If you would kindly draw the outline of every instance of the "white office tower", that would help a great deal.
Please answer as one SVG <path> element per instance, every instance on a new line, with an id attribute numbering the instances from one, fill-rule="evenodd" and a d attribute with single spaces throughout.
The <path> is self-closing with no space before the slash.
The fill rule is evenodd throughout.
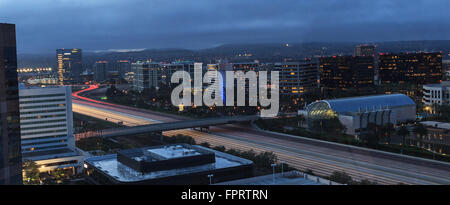
<path id="1" fill-rule="evenodd" d="M 441 105 L 450 105 L 450 81 L 444 81 L 439 84 L 429 84 L 423 85 L 423 97 L 422 102 L 426 105 L 432 105 L 436 104 Z"/>
<path id="2" fill-rule="evenodd" d="M 58 168 L 69 169 L 73 169 L 73 173 L 81 171 L 83 159 L 83 153 L 75 147 L 75 141 L 73 133 L 73 116 L 72 112 L 71 87 L 67 86 L 63 86 L 47 87 L 43 88 L 39 87 L 25 87 L 21 85 L 19 91 L 20 117 L 20 121 L 22 145 L 22 156 L 23 160 L 31 160 L 36 162 L 39 166 L 41 172 L 48 171 Z"/>

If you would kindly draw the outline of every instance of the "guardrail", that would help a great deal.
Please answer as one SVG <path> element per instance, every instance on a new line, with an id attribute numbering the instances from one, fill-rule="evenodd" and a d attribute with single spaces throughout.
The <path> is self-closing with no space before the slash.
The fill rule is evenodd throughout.
<path id="1" fill-rule="evenodd" d="M 313 175 L 307 174 L 303 172 L 297 171 L 292 171 L 284 174 L 285 177 L 291 176 L 302 177 L 302 178 L 317 182 L 318 183 L 324 184 L 327 185 L 344 185 L 346 184 L 342 184 L 332 181 L 319 177 Z"/>

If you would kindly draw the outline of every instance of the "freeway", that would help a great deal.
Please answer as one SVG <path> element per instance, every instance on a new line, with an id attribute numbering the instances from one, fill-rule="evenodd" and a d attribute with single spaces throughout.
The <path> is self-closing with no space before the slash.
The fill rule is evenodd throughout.
<path id="1" fill-rule="evenodd" d="M 283 161 L 291 166 L 300 170 L 312 169 L 316 174 L 329 175 L 334 171 L 345 171 L 355 180 L 369 179 L 380 184 L 450 184 L 450 164 L 431 160 L 422 159 L 351 146 L 327 142 L 260 130 L 239 125 L 223 125 L 219 126 L 212 126 L 209 134 L 190 129 L 167 131 L 163 132 L 164 135 L 169 136 L 180 134 L 192 136 L 198 143 L 207 142 L 214 146 L 222 145 L 228 148 L 245 151 L 251 149 L 257 152 L 271 151 L 277 155 L 279 162 Z M 158 123 L 163 122 L 175 122 L 186 118 L 118 105 L 81 99 L 74 96 L 73 103 L 73 111 L 103 119 L 107 118 L 111 121 L 122 121 L 125 125 L 132 126 Z"/>
<path id="2" fill-rule="evenodd" d="M 124 128 L 113 129 L 106 131 L 108 132 L 103 132 L 102 137 L 106 137 L 106 138 L 110 137 L 127 136 L 139 134 L 150 133 L 162 133 L 163 131 L 167 131 L 183 129 L 192 128 L 207 128 L 211 126 L 242 122 L 246 122 L 259 119 L 259 116 L 234 116 L 232 117 L 209 118 L 197 120 L 179 121 L 175 122 L 161 123 L 147 125 L 143 125 Z"/>

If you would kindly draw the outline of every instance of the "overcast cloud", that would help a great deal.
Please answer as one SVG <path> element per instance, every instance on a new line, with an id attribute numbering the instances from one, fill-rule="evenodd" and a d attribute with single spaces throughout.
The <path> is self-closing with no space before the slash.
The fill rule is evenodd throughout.
<path id="1" fill-rule="evenodd" d="M 450 40 L 450 0 L 444 0 L 242 0 L 0 0 L 0 22 L 15 23 L 17 30 L 18 53 L 54 52 L 56 48 L 75 47 L 90 50 L 155 48 L 185 48 L 194 49 L 211 47 L 226 43 L 289 42 L 328 41 L 355 41 L 364 42 L 402 40 Z"/>

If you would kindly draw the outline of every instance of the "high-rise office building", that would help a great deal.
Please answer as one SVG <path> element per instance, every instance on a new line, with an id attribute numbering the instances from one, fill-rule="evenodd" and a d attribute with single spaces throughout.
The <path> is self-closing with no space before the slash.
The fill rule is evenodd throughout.
<path id="1" fill-rule="evenodd" d="M 20 130 L 19 105 L 17 70 L 16 38 L 15 33 L 15 25 L 11 24 L 0 24 L 0 184 L 22 184 L 22 164 Z"/>
<path id="2" fill-rule="evenodd" d="M 53 170 L 57 168 L 70 169 L 75 173 L 81 171 L 83 155 L 75 146 L 75 141 L 73 133 L 73 123 L 71 87 L 69 86 L 47 87 L 43 88 L 39 87 L 29 87 L 21 86 L 19 90 L 20 118 L 20 126 L 22 142 L 22 158 L 36 162 L 41 172 Z"/>
<path id="3" fill-rule="evenodd" d="M 380 54 L 378 58 L 379 72 L 379 77 L 381 84 L 404 83 L 411 83 L 416 85 L 420 88 L 425 84 L 432 84 L 439 83 L 442 79 L 442 55 L 440 52 L 430 53 L 425 53 L 405 53 L 393 54 L 389 53 Z"/>
<path id="4" fill-rule="evenodd" d="M 442 68 L 443 76 L 443 80 L 449 81 L 450 79 L 450 60 L 442 60 Z"/>
<path id="5" fill-rule="evenodd" d="M 355 47 L 355 51 L 354 55 L 357 56 L 375 56 L 375 46 L 373 45 L 359 45 Z"/>
<path id="6" fill-rule="evenodd" d="M 318 64 L 309 60 L 305 61 L 299 62 L 278 62 L 274 64 L 273 70 L 279 71 L 280 90 L 280 94 L 285 95 L 301 95 L 310 92 L 314 88 L 318 87 Z"/>
<path id="7" fill-rule="evenodd" d="M 130 61 L 126 60 L 121 60 L 117 61 L 117 63 L 118 68 L 117 70 L 119 73 L 120 77 L 124 77 L 126 73 L 132 72 L 131 65 Z"/>
<path id="8" fill-rule="evenodd" d="M 244 71 L 242 72 L 253 71 L 258 72 L 260 70 L 260 66 L 258 62 L 245 62 L 243 63 L 233 63 L 232 66 L 233 71 Z"/>
<path id="9" fill-rule="evenodd" d="M 378 71 L 379 73 L 378 66 L 378 56 L 376 53 L 376 49 L 375 45 L 370 45 L 364 44 L 366 45 L 358 45 L 355 47 L 355 51 L 354 56 L 358 57 L 365 56 L 372 56 L 374 61 L 374 84 L 378 84 L 379 83 L 378 78 L 379 80 L 379 76 Z"/>
<path id="10" fill-rule="evenodd" d="M 108 74 L 108 62 L 106 61 L 97 61 L 94 65 L 93 72 L 94 70 L 94 80 L 97 82 L 101 82 L 107 80 Z"/>
<path id="11" fill-rule="evenodd" d="M 225 74 L 224 70 L 221 70 L 219 64 L 207 64 L 206 71 L 205 75 L 204 73 L 204 78 L 208 77 L 212 79 L 211 83 L 204 83 L 203 88 L 204 86 L 204 92 L 206 93 L 210 93 L 212 98 L 215 99 L 217 96 L 217 98 L 221 98 L 224 103 L 225 101 L 225 92 L 226 94 L 225 87 L 226 83 Z M 218 91 L 222 93 L 217 93 L 214 91 Z M 218 80 L 218 82 L 215 81 Z"/>
<path id="12" fill-rule="evenodd" d="M 169 64 L 163 64 L 161 65 L 162 69 L 162 81 L 168 84 L 171 84 L 170 79 L 171 81 L 171 76 L 177 71 L 185 71 L 189 73 L 192 79 L 194 75 L 194 62 L 190 61 L 177 61 Z"/>
<path id="13" fill-rule="evenodd" d="M 132 68 L 134 73 L 135 73 L 135 77 L 133 83 L 133 89 L 137 91 L 141 92 L 145 89 L 148 89 L 152 87 L 158 88 L 160 82 L 162 82 L 162 74 L 161 65 L 157 63 L 145 62 L 138 61 L 138 62 L 132 64 Z"/>
<path id="14" fill-rule="evenodd" d="M 60 84 L 61 85 L 68 84 L 77 83 L 81 81 L 82 65 L 82 50 L 80 49 L 57 49 L 56 54 L 57 52 L 57 63 L 58 77 Z"/>
<path id="15" fill-rule="evenodd" d="M 228 66 L 226 62 L 221 63 L 221 65 L 226 71 L 231 70 L 235 72 L 239 72 L 240 71 L 244 73 L 244 74 L 249 71 L 253 71 L 256 72 L 257 77 L 259 74 L 260 66 L 258 61 L 253 61 L 255 62 L 249 62 L 231 63 L 233 64 L 229 65 Z M 257 91 L 258 89 L 258 82 L 251 82 L 247 79 L 245 79 L 244 89 L 245 95 L 245 99 L 249 99 L 250 95 L 250 88 L 256 88 Z M 236 94 L 241 91 L 237 90 L 240 89 L 236 78 L 234 85 L 236 89 Z M 252 96 L 252 97 L 257 98 L 257 94 Z M 270 72 L 268 75 L 269 79 L 270 77 Z M 234 99 L 237 99 L 236 95 Z M 269 81 L 270 83 L 270 78 Z M 227 85 L 230 86 L 232 85 Z"/>
<path id="16" fill-rule="evenodd" d="M 351 89 L 360 92 L 369 92 L 374 85 L 374 61 L 372 56 L 367 57 L 359 56 L 360 57 L 348 56 L 334 56 L 332 57 L 326 57 L 320 58 L 320 85 L 324 88 L 329 91 L 343 91 Z"/>

